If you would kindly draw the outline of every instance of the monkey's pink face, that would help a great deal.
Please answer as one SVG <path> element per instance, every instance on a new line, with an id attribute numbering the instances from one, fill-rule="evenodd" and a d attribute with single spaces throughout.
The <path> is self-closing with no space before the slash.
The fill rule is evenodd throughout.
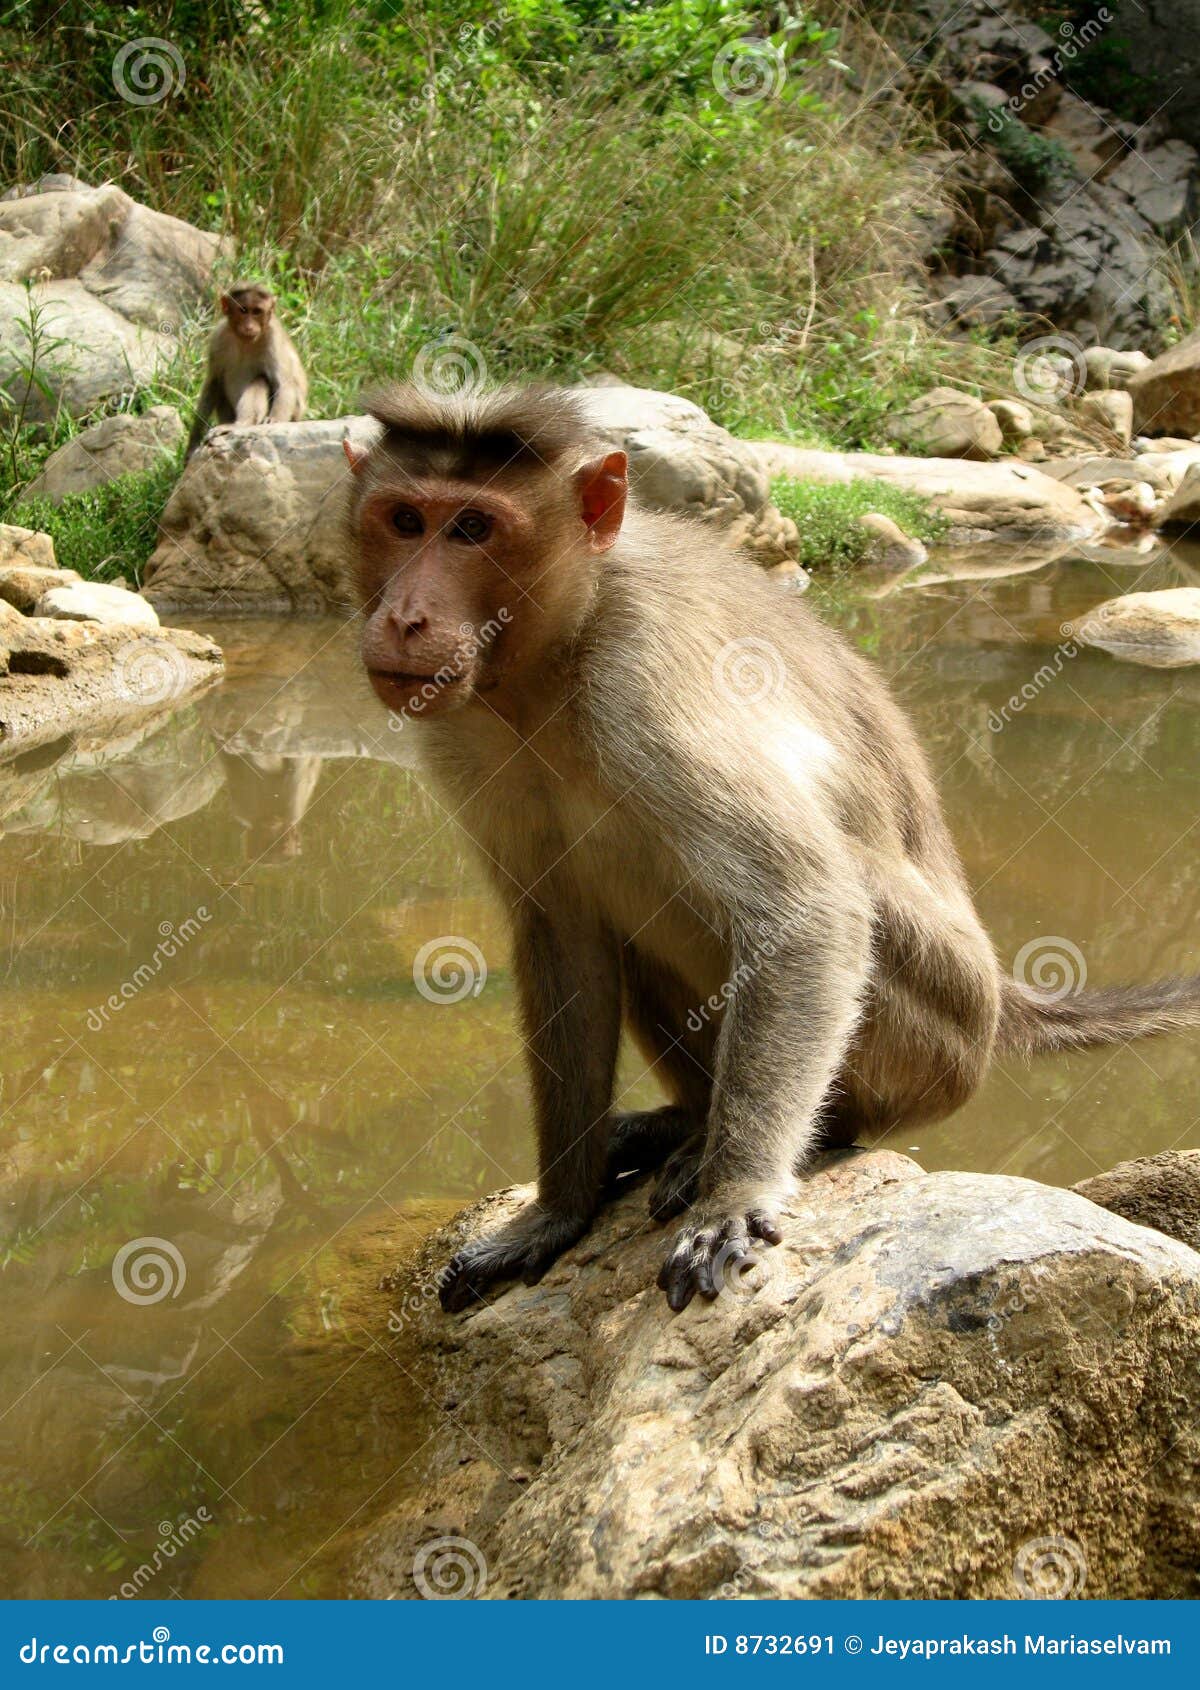
<path id="1" fill-rule="evenodd" d="M 238 339 L 250 345 L 260 340 L 266 332 L 272 318 L 272 308 L 269 304 L 254 302 L 243 303 L 227 297 L 222 303 L 222 308 L 231 328 Z"/>
<path id="2" fill-rule="evenodd" d="M 398 479 L 369 488 L 356 514 L 359 581 L 368 613 L 360 651 L 374 692 L 391 711 L 423 719 L 463 707 L 476 695 L 491 693 L 537 658 L 590 587 L 589 554 L 605 550 L 617 538 L 625 501 L 624 455 L 609 454 L 603 491 L 595 487 L 596 465 L 589 483 L 553 481 L 550 500 L 484 483 Z M 352 465 L 360 471 L 367 460 L 347 450 Z"/>

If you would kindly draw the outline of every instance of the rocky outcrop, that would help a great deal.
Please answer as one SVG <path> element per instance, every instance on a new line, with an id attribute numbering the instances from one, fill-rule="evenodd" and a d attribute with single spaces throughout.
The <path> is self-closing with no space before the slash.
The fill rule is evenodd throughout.
<path id="1" fill-rule="evenodd" d="M 48 456 L 39 475 L 24 488 L 18 505 L 43 497 L 58 505 L 65 498 L 105 484 L 126 475 L 147 472 L 175 453 L 183 438 L 183 424 L 177 410 L 169 406 L 155 406 L 141 415 L 122 413 L 107 418 L 81 431 Z"/>
<path id="2" fill-rule="evenodd" d="M 1087 538 L 1101 531 L 1105 523 L 1077 491 L 1028 464 L 1011 457 L 994 463 L 811 450 L 774 442 L 762 442 L 754 448 L 769 474 L 826 483 L 868 478 L 903 488 L 928 499 L 950 524 L 949 544 L 985 539 L 1038 540 L 1050 541 Z"/>
<path id="3" fill-rule="evenodd" d="M 375 426 L 367 417 L 215 431 L 190 461 L 160 520 L 161 538 L 144 574 L 147 596 L 161 608 L 218 613 L 241 610 L 310 611 L 341 607 L 352 599 L 339 523 L 347 471 L 341 443 L 346 434 L 364 445 L 374 438 Z M 581 388 L 601 435 L 629 454 L 631 481 L 636 497 L 646 506 L 693 515 L 713 525 L 734 545 L 743 545 L 765 565 L 783 562 L 796 547 L 796 528 L 771 505 L 768 476 L 755 449 L 714 424 L 698 406 L 676 396 L 619 385 Z"/>
<path id="4" fill-rule="evenodd" d="M 1153 1228 L 1200 1251 L 1200 1150 L 1182 1152 L 1167 1151 L 1151 1157 L 1124 1162 L 1108 1172 L 1079 1183 L 1074 1189 L 1088 1200 L 1139 1225 Z"/>
<path id="5" fill-rule="evenodd" d="M 1140 434 L 1194 436 L 1200 433 L 1200 331 L 1195 331 L 1161 354 L 1129 380 L 1129 390 L 1134 406 L 1134 428 Z"/>
<path id="6" fill-rule="evenodd" d="M 114 395 L 135 390 L 175 355 L 180 324 L 206 297 L 220 238 L 136 203 L 115 185 L 90 188 L 70 177 L 47 177 L 0 201 L 0 385 L 30 421 L 49 421 L 60 407 L 79 416 Z M 42 337 L 35 381 L 29 379 L 31 309 Z"/>
<path id="7" fill-rule="evenodd" d="M 1105 601 L 1076 622 L 1073 633 L 1080 641 L 1126 659 L 1153 667 L 1172 668 L 1200 662 L 1200 588 L 1183 587 L 1129 594 Z"/>
<path id="8" fill-rule="evenodd" d="M 848 1156 L 808 1178 L 790 1205 L 784 1243 L 755 1261 L 729 1264 L 716 1302 L 671 1317 L 653 1284 L 666 1238 L 646 1221 L 644 1188 L 622 1197 L 536 1287 L 515 1286 L 461 1318 L 442 1315 L 433 1294 L 444 1258 L 464 1237 L 512 1212 L 522 1193 L 502 1193 L 469 1211 L 387 1281 L 393 1354 L 445 1412 L 425 1446 L 422 1492 L 361 1539 L 357 1587 L 364 1596 L 416 1597 L 461 1573 L 464 1594 L 489 1598 L 1182 1596 L 1194 1594 L 1200 1523 L 1191 1501 L 1200 1437 L 1190 1406 L 1200 1385 L 1200 1256 L 1181 1244 L 1115 1216 L 1071 1193 L 1004 1176 L 922 1172 L 905 1157 L 879 1151 Z"/>

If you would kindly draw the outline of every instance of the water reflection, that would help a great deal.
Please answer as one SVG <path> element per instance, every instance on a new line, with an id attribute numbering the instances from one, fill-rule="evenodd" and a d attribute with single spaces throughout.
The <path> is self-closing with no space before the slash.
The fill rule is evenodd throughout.
<path id="1" fill-rule="evenodd" d="M 358 677 L 346 630 L 319 622 L 212 626 L 227 655 L 227 681 L 189 706 L 106 745 L 64 741 L 0 767 L 0 910 L 10 947 L 0 991 L 7 1035 L 0 1063 L 6 1317 L 0 1344 L 0 1574 L 10 1595 L 298 1595 L 339 1593 L 357 1529 L 421 1487 L 422 1452 L 442 1422 L 385 1345 L 387 1304 L 373 1289 L 381 1265 L 450 1206 L 531 1173 L 526 1101 L 501 924 L 474 861 L 411 769 L 411 734 L 393 729 Z M 1117 591 L 1192 582 L 1193 555 L 1064 557 L 1018 573 L 823 594 L 827 610 L 892 674 L 930 749 L 966 865 L 1005 963 L 1039 933 L 1071 940 L 1097 983 L 1188 969 L 1200 955 L 1196 726 L 1200 671 L 1143 670 L 1082 648 L 1059 661 L 1063 624 Z M 928 1164 L 1002 1170 L 1067 1183 L 1130 1155 L 1200 1143 L 1194 1113 L 1197 1042 L 1184 1038 L 999 1070 L 969 1109 L 903 1143 Z M 449 1004 L 432 1001 L 413 982 L 419 947 L 446 935 L 467 937 L 487 958 L 487 988 Z M 123 1245 L 168 1242 L 185 1267 L 157 1300 L 131 1300 L 112 1275 Z M 633 1101 L 655 1096 L 631 1060 L 622 1072 Z"/>

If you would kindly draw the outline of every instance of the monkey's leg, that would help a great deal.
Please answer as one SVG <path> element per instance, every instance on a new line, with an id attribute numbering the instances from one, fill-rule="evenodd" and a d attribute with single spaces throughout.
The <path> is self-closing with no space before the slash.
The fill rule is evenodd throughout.
<path id="1" fill-rule="evenodd" d="M 290 382 L 282 381 L 270 397 L 268 416 L 267 420 L 274 422 L 292 422 L 302 419 L 304 407 L 299 387 Z"/>
<path id="2" fill-rule="evenodd" d="M 607 1170 L 609 1185 L 622 1175 L 662 1167 L 672 1191 L 676 1182 L 666 1176 L 683 1147 L 691 1146 L 693 1161 L 698 1164 L 711 1097 L 715 1024 L 694 1016 L 694 995 L 672 971 L 628 942 L 621 947 L 625 1015 L 631 1032 L 647 1063 L 673 1101 L 658 1110 L 613 1115 Z M 657 1189 L 650 1211 L 656 1213 Z"/>
<path id="3" fill-rule="evenodd" d="M 493 1281 L 518 1275 L 535 1283 L 561 1252 L 585 1233 L 600 1200 L 605 1173 L 608 1124 L 620 1026 L 620 973 L 617 940 L 597 916 L 574 903 L 568 890 L 549 888 L 543 880 L 536 891 L 546 911 L 524 898 L 514 911 L 514 958 L 536 1115 L 539 1167 L 537 1198 L 509 1223 L 460 1250 L 444 1270 L 440 1291 L 442 1306 L 451 1312 L 471 1304 Z"/>
<path id="4" fill-rule="evenodd" d="M 268 381 L 263 377 L 257 377 L 246 384 L 239 397 L 235 409 L 234 422 L 239 425 L 258 425 L 267 421 L 271 402 L 271 395 Z"/>
<path id="5" fill-rule="evenodd" d="M 185 451 L 185 462 L 190 459 L 204 438 L 208 430 L 212 416 L 218 411 L 220 400 L 223 396 L 218 382 L 211 379 L 206 381 L 197 404 L 194 420 Z"/>
<path id="6" fill-rule="evenodd" d="M 731 976 L 738 984 L 727 1005 L 717 1045 L 716 1081 L 698 1183 L 698 1201 L 674 1243 L 658 1279 L 672 1309 L 682 1310 L 697 1292 L 709 1299 L 719 1294 L 726 1265 L 752 1254 L 756 1241 L 774 1245 L 782 1239 L 778 1210 L 791 1185 L 792 1166 L 812 1149 L 821 1103 L 843 1062 L 857 1019 L 871 964 L 869 909 L 852 884 L 846 886 L 844 866 L 841 885 L 832 876 L 786 915 L 766 961 L 761 940 L 735 938 Z"/>

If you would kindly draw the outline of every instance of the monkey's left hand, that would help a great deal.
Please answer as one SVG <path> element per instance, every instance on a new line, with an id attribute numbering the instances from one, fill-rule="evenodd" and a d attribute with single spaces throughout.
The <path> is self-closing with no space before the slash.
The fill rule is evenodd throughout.
<path id="1" fill-rule="evenodd" d="M 754 1259 L 756 1240 L 773 1246 L 781 1242 L 782 1233 L 774 1210 L 764 1200 L 731 1214 L 709 1204 L 700 1209 L 678 1234 L 656 1282 L 665 1293 L 670 1307 L 675 1313 L 685 1308 L 697 1292 L 709 1301 L 715 1299 L 737 1273 L 747 1265 L 747 1258 Z"/>
<path id="2" fill-rule="evenodd" d="M 579 1239 L 589 1227 L 591 1216 L 580 1218 L 556 1215 L 532 1203 L 508 1223 L 468 1245 L 456 1253 L 439 1275 L 439 1297 L 443 1310 L 454 1313 L 482 1300 L 482 1291 L 498 1280 L 521 1276 L 527 1284 L 536 1283 L 564 1250 Z"/>

